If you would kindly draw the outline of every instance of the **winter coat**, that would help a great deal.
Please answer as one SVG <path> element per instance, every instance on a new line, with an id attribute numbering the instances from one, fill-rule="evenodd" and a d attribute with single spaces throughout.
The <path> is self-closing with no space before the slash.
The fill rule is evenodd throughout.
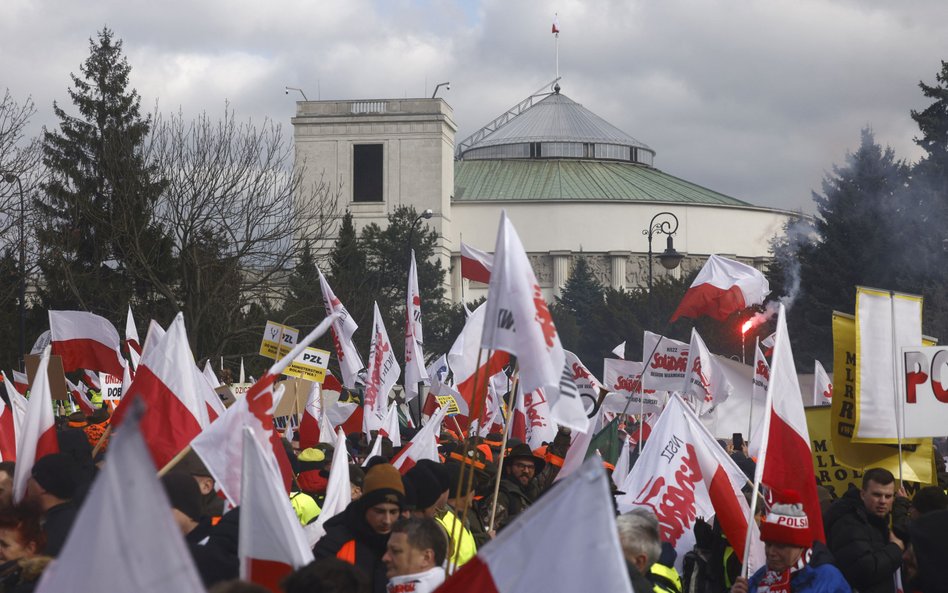
<path id="1" fill-rule="evenodd" d="M 909 527 L 911 540 L 916 560 L 918 573 L 911 585 L 923 593 L 948 593 L 948 510 L 941 510 L 928 513 L 919 518 Z"/>
<path id="2" fill-rule="evenodd" d="M 78 513 L 78 507 L 73 501 L 68 501 L 61 504 L 54 506 L 47 510 L 43 524 L 43 528 L 47 538 L 44 554 L 55 558 L 60 552 L 70 531 Z"/>
<path id="3" fill-rule="evenodd" d="M 889 541 L 889 532 L 886 519 L 871 514 L 867 511 L 857 488 L 851 488 L 827 510 L 824 522 L 827 544 L 836 561 L 836 565 L 853 588 L 861 593 L 895 593 L 894 574 L 902 563 L 902 549 Z"/>
<path id="4" fill-rule="evenodd" d="M 314 546 L 313 551 L 316 559 L 334 557 L 349 561 L 362 570 L 369 579 L 374 593 L 385 593 L 387 581 L 387 570 L 382 558 L 386 551 L 389 534 L 377 534 L 365 520 L 365 508 L 356 500 L 351 502 L 345 510 L 324 523 L 326 533 Z"/>
<path id="5" fill-rule="evenodd" d="M 0 593 L 32 593 L 35 588 L 42 573 L 52 558 L 45 556 L 36 556 L 18 560 L 8 561 L 0 565 Z"/>
<path id="6" fill-rule="evenodd" d="M 838 569 L 830 564 L 824 564 L 819 566 L 807 565 L 792 574 L 790 580 L 791 593 L 851 593 L 851 587 Z M 749 593 L 756 593 L 758 585 L 768 570 L 764 565 L 749 580 Z"/>

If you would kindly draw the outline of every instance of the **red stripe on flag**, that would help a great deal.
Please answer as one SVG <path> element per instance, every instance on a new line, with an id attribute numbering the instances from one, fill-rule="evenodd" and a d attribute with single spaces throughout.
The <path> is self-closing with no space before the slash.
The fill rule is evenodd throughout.
<path id="1" fill-rule="evenodd" d="M 824 529 L 817 491 L 811 450 L 808 443 L 788 424 L 775 412 L 771 410 L 771 420 L 765 465 L 761 482 L 778 492 L 791 490 L 798 492 L 809 520 L 813 539 L 825 543 Z"/>
<path id="2" fill-rule="evenodd" d="M 284 577 L 291 573 L 293 569 L 290 565 L 282 562 L 250 558 L 247 558 L 247 580 L 257 584 L 269 590 L 274 593 L 282 593 L 283 589 L 280 587 L 280 583 Z"/>
<path id="3" fill-rule="evenodd" d="M 689 288 L 669 321 L 673 322 L 680 317 L 696 318 L 704 315 L 720 321 L 726 320 L 732 313 L 745 309 L 744 296 L 739 286 L 735 285 L 727 289 L 722 289 L 708 283 Z"/>
<path id="4" fill-rule="evenodd" d="M 744 496 L 741 492 L 735 490 L 724 467 L 719 465 L 711 480 L 709 490 L 710 497 L 715 513 L 715 517 L 720 524 L 724 534 L 730 542 L 742 542 L 734 548 L 737 556 L 743 563 L 744 551 L 742 547 L 746 540 L 747 526 L 747 518 L 736 496 Z"/>
<path id="5" fill-rule="evenodd" d="M 509 361 L 509 353 L 501 351 L 494 351 L 488 360 L 471 375 L 456 386 L 456 388 L 464 399 L 468 406 L 469 416 L 474 414 L 473 406 L 475 393 L 475 387 L 479 388 L 483 395 L 480 399 L 480 406 L 485 405 L 486 396 L 489 378 L 502 371 Z"/>
<path id="6" fill-rule="evenodd" d="M 109 373 L 118 377 L 122 377 L 124 368 L 120 363 L 118 353 L 113 349 L 95 340 L 82 338 L 51 342 L 51 354 L 61 356 L 65 373 L 83 369 L 87 369 Z"/>
<path id="7" fill-rule="evenodd" d="M 300 450 L 308 448 L 315 447 L 319 442 L 320 432 L 318 420 L 307 411 L 304 411 L 299 425 L 298 434 L 299 446 Z"/>
<path id="8" fill-rule="evenodd" d="M 16 438 L 14 425 L 13 410 L 11 405 L 6 405 L 0 415 L 0 455 L 3 461 L 16 461 Z"/>
<path id="9" fill-rule="evenodd" d="M 489 284 L 491 272 L 480 262 L 474 259 L 461 255 L 461 277 L 486 284 Z"/>
<path id="10" fill-rule="evenodd" d="M 55 426 L 51 426 L 42 433 L 36 443 L 36 451 L 35 462 L 47 455 L 61 452 L 60 451 Z"/>
<path id="11" fill-rule="evenodd" d="M 489 567 L 479 556 L 475 556 L 450 577 L 445 582 L 437 591 L 443 593 L 500 593 L 492 577 Z"/>

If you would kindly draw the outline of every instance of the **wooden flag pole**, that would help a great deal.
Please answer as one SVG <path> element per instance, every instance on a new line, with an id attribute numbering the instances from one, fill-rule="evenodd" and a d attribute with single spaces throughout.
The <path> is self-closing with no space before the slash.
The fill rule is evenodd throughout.
<path id="1" fill-rule="evenodd" d="M 169 472 L 186 456 L 190 453 L 192 449 L 190 444 L 177 454 L 159 470 L 157 475 L 160 479 Z"/>
<path id="2" fill-rule="evenodd" d="M 489 533 L 494 530 L 496 515 L 497 501 L 499 492 L 500 482 L 502 478 L 502 468 L 504 455 L 510 429 L 510 423 L 515 410 L 519 376 L 518 374 L 512 382 L 510 404 L 508 407 L 508 412 L 504 417 L 504 430 L 501 443 L 500 457 L 497 464 L 497 474 L 494 487 L 488 530 Z"/>

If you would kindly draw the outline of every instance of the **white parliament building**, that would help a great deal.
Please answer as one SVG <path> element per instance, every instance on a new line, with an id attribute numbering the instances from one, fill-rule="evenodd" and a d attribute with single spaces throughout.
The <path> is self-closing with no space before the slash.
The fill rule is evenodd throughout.
<path id="1" fill-rule="evenodd" d="M 558 85 L 525 99 L 465 140 L 456 142 L 457 127 L 451 106 L 442 98 L 300 101 L 292 120 L 297 158 L 305 160 L 308 174 L 337 183 L 342 208 L 352 212 L 357 230 L 373 221 L 384 227 L 389 212 L 401 205 L 412 205 L 419 214 L 430 208 L 433 218 L 423 221 L 440 234 L 440 257 L 449 274 L 448 295 L 455 301 L 486 295 L 486 286 L 460 277 L 460 242 L 492 252 L 501 209 L 506 209 L 524 244 L 547 299 L 558 294 L 568 278 L 573 258 L 584 255 L 602 284 L 616 289 L 644 287 L 648 284 L 648 238 L 645 229 L 666 222 L 665 231 L 678 227 L 673 236 L 674 249 L 685 256 L 677 268 L 667 271 L 657 258 L 668 247 L 666 234 L 653 234 L 653 276 L 686 273 L 702 265 L 709 254 L 717 253 L 764 269 L 769 261 L 769 242 L 796 213 L 756 206 L 674 176 L 656 167 L 655 150 L 561 93 Z"/>

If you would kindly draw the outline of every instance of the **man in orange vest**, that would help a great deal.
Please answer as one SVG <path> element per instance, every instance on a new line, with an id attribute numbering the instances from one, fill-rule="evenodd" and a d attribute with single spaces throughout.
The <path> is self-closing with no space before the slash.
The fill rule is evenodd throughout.
<path id="1" fill-rule="evenodd" d="M 371 467 L 364 477 L 362 497 L 351 502 L 345 510 L 325 523 L 326 534 L 316 544 L 313 550 L 315 558 L 337 557 L 362 569 L 371 582 L 372 592 L 385 593 L 387 580 L 387 568 L 382 560 L 392 528 L 404 507 L 405 491 L 400 472 L 390 464 L 382 463 Z"/>

